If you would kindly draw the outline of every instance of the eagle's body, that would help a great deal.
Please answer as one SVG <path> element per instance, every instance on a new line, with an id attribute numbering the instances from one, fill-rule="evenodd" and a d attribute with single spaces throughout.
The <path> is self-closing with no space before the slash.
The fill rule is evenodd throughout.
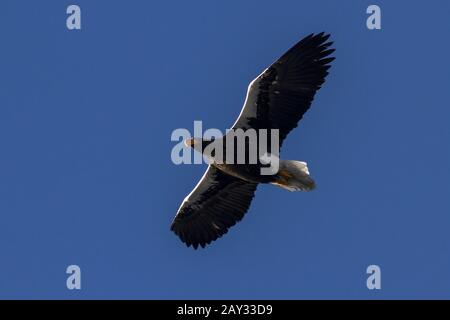
<path id="1" fill-rule="evenodd" d="M 228 174 L 249 182 L 260 183 L 270 183 L 276 180 L 276 175 L 261 175 L 261 168 L 268 167 L 263 156 L 262 158 L 255 157 L 255 162 L 251 161 L 250 153 L 254 152 L 257 155 L 261 153 L 258 142 L 254 145 L 254 150 L 247 139 L 244 140 L 243 149 L 243 159 L 239 163 L 238 154 L 238 145 L 233 136 L 227 134 L 220 139 L 214 140 L 196 139 L 196 138 L 185 141 L 185 145 L 192 147 L 197 151 L 201 153 L 209 159 L 212 166 Z M 206 156 L 205 152 L 205 148 L 213 142 L 218 143 L 222 150 L 222 157 L 217 157 L 216 152 L 212 151 L 212 156 Z M 228 161 L 225 156 L 229 150 L 227 146 L 229 145 L 229 140 L 232 140 L 233 145 L 232 160 Z M 271 153 L 270 144 L 266 144 L 267 153 Z M 259 135 L 256 135 L 258 140 L 259 142 Z"/>
<path id="2" fill-rule="evenodd" d="M 308 191 L 313 189 L 315 185 L 304 162 L 289 160 L 279 160 L 279 169 L 271 175 L 261 174 L 261 169 L 267 167 L 267 154 L 279 154 L 270 148 L 271 144 L 267 143 L 267 152 L 263 157 L 259 151 L 259 145 L 255 147 L 258 152 L 256 163 L 249 163 L 249 146 L 246 141 L 245 162 L 237 165 L 235 157 L 232 163 L 217 161 L 214 152 L 210 156 L 211 163 L 204 175 L 192 192 L 186 197 L 178 211 L 171 228 L 187 246 L 202 247 L 226 233 L 231 226 L 241 219 L 247 211 L 254 196 L 258 183 L 270 183 L 292 191 Z M 329 64 L 334 58 L 328 57 L 335 49 L 329 49 L 332 43 L 326 42 L 329 36 L 322 34 L 307 36 L 288 51 L 254 80 L 249 85 L 245 102 L 241 113 L 231 129 L 254 129 L 258 132 L 262 129 L 277 129 L 279 134 L 279 146 L 309 108 L 316 92 L 322 85 L 328 72 Z M 191 139 L 185 142 L 199 152 L 203 152 L 212 141 L 199 139 Z M 225 155 L 229 133 L 223 137 L 223 149 Z"/>

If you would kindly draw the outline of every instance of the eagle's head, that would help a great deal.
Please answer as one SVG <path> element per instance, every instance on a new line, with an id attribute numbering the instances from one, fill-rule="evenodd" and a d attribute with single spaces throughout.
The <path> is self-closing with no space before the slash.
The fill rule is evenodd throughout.
<path id="1" fill-rule="evenodd" d="M 184 140 L 184 144 L 188 147 L 190 147 L 199 152 L 203 153 L 203 152 L 206 147 L 207 146 L 215 140 L 211 140 L 199 138 L 189 138 Z"/>

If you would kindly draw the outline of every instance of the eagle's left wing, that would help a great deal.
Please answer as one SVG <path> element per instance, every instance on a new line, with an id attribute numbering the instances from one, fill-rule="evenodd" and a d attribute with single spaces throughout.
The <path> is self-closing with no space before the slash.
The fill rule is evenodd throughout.
<path id="1" fill-rule="evenodd" d="M 327 42 L 329 35 L 322 33 L 315 35 L 311 34 L 300 41 L 255 79 L 249 85 L 245 102 L 240 114 L 232 129 L 279 129 L 280 145 L 291 130 L 297 127 L 298 122 L 309 108 L 317 91 L 324 82 L 334 57 L 328 57 L 335 51 L 330 47 L 333 42 Z"/>
<path id="2" fill-rule="evenodd" d="M 203 247 L 220 237 L 227 232 L 229 228 L 241 220 L 248 209 L 254 196 L 258 184 L 247 182 L 229 175 L 210 165 L 206 172 L 192 192 L 187 196 L 181 205 L 172 223 L 171 228 L 187 246 L 193 246 L 196 250 L 199 245 Z"/>

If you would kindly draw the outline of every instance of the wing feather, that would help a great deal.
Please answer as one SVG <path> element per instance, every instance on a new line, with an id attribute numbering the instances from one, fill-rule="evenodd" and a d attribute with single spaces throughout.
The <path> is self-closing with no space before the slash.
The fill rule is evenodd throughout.
<path id="1" fill-rule="evenodd" d="M 254 196 L 257 184 L 248 182 L 231 176 L 223 172 L 212 166 L 209 166 L 206 172 L 192 192 L 186 197 L 179 209 L 172 223 L 171 230 L 174 231 L 187 246 L 193 246 L 196 250 L 199 245 L 203 247 L 225 234 L 230 228 L 243 218 L 249 207 Z"/>
<path id="2" fill-rule="evenodd" d="M 324 82 L 334 57 L 329 57 L 335 50 L 330 48 L 333 42 L 327 42 L 330 36 L 322 33 L 316 35 L 312 34 L 304 38 L 290 49 L 280 58 L 249 84 L 245 102 L 240 114 L 232 128 L 250 129 L 279 129 L 280 137 L 280 146 L 289 132 L 297 126 L 298 122 L 309 108 L 317 91 Z"/>

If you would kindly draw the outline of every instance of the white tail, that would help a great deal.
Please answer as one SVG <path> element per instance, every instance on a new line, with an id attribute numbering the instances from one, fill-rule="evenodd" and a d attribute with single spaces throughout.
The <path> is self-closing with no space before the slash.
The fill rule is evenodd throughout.
<path id="1" fill-rule="evenodd" d="M 306 162 L 297 161 L 293 160 L 280 160 L 278 173 L 276 181 L 271 183 L 273 184 L 290 191 L 309 191 L 315 189 L 315 184 L 314 180 L 310 177 L 308 168 Z"/>

